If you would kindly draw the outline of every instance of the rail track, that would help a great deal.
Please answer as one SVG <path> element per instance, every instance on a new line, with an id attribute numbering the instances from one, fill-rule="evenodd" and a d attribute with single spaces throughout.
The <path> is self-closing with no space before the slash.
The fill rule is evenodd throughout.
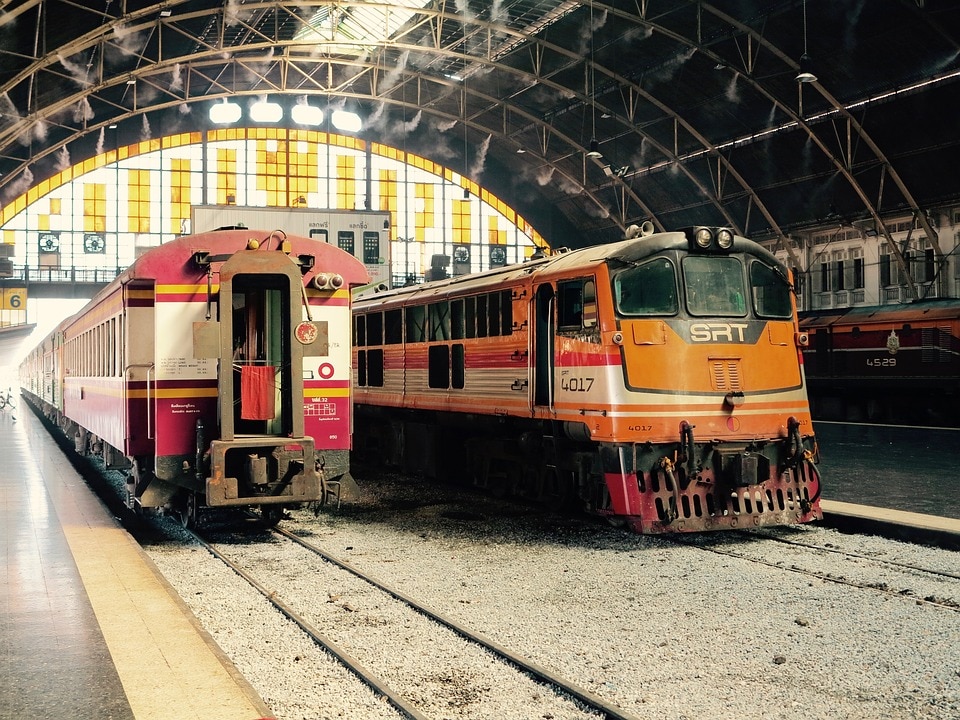
<path id="1" fill-rule="evenodd" d="M 751 530 L 734 531 L 723 535 L 699 536 L 666 536 L 671 542 L 738 559 L 816 578 L 824 582 L 848 586 L 909 599 L 919 604 L 930 604 L 960 613 L 960 603 L 950 598 L 931 594 L 919 596 L 909 587 L 911 578 L 922 576 L 943 581 L 956 595 L 960 574 L 932 569 L 826 544 L 812 543 L 786 537 L 785 534 L 804 534 L 804 530 L 786 530 L 777 531 Z M 816 560 L 825 554 L 839 555 L 850 561 L 850 574 L 860 577 L 848 577 L 844 574 L 823 572 L 813 567 Z M 782 558 L 772 559 L 768 556 L 769 542 L 788 546 L 796 551 L 788 560 Z M 884 573 L 876 572 L 882 568 Z"/>
<path id="2" fill-rule="evenodd" d="M 348 573 L 399 602 L 411 611 L 424 617 L 531 678 L 554 694 L 575 699 L 582 709 L 610 720 L 638 720 L 638 716 L 627 712 L 586 689 L 543 666 L 420 602 L 397 589 L 369 575 L 347 561 L 337 557 L 296 534 L 281 528 L 270 528 L 266 532 L 290 541 L 303 550 Z M 295 624 L 315 643 L 334 656 L 363 682 L 382 697 L 404 717 L 414 720 L 430 720 L 403 691 L 396 689 L 386 680 L 325 633 L 304 613 L 298 611 L 296 599 L 283 600 L 284 588 L 272 588 L 256 578 L 250 570 L 230 557 L 230 549 L 197 533 L 190 533 L 197 542 L 255 589 L 281 613 Z M 288 567 L 297 567 L 295 562 Z"/>

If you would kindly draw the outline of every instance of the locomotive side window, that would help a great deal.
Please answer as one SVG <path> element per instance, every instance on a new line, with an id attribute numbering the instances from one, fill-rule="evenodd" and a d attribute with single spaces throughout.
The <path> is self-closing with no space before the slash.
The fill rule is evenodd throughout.
<path id="1" fill-rule="evenodd" d="M 384 344 L 401 344 L 403 340 L 403 327 L 402 310 L 398 308 L 399 309 L 389 310 L 385 312 L 385 323 L 384 332 L 385 330 Z"/>
<path id="2" fill-rule="evenodd" d="M 558 328 L 562 331 L 579 331 L 596 326 L 597 320 L 596 291 L 595 282 L 591 279 L 578 279 L 571 281 L 565 281 L 558 283 Z"/>
<path id="3" fill-rule="evenodd" d="M 677 290 L 673 263 L 666 258 L 657 258 L 648 262 L 629 268 L 618 273 L 613 280 L 615 301 L 619 312 L 624 315 L 672 315 L 678 312 Z"/>
<path id="4" fill-rule="evenodd" d="M 682 264 L 688 311 L 695 316 L 742 317 L 746 312 L 742 264 L 738 258 L 724 256 L 689 256 L 684 259 Z"/>
<path id="5" fill-rule="evenodd" d="M 501 297 L 499 293 L 492 293 L 487 296 L 488 304 L 488 316 L 487 318 L 490 337 L 495 337 L 500 335 L 501 325 L 500 315 L 501 307 Z"/>
<path id="6" fill-rule="evenodd" d="M 501 326 L 501 335 L 508 336 L 512 334 L 513 324 L 513 312 L 512 293 L 509 289 L 500 292 L 501 298 L 501 312 L 500 316 Z"/>
<path id="7" fill-rule="evenodd" d="M 783 276 L 765 263 L 754 261 L 750 267 L 750 280 L 754 309 L 759 317 L 788 318 L 792 317 L 792 311 L 789 286 Z"/>

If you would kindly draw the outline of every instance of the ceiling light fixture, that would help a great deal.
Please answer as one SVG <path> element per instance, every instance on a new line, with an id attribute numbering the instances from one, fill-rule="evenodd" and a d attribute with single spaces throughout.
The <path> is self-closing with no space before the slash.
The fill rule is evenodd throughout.
<path id="1" fill-rule="evenodd" d="M 301 125 L 312 126 L 318 126 L 323 123 L 324 113 L 322 109 L 318 107 L 303 103 L 294 105 L 291 110 L 291 117 L 294 122 Z"/>
<path id="2" fill-rule="evenodd" d="M 591 107 L 591 137 L 589 149 L 585 156 L 592 159 L 598 159 L 602 157 L 602 153 L 599 150 L 599 144 L 596 138 L 596 108 L 595 85 L 594 54 L 594 21 L 593 2 L 591 1 L 589 7 L 590 39 L 589 66 L 587 74 L 587 82 L 589 86 L 589 92 Z"/>
<path id="3" fill-rule="evenodd" d="M 811 69 L 812 61 L 807 51 L 807 29 L 806 0 L 803 0 L 802 6 L 803 18 L 803 53 L 800 58 L 799 65 L 799 71 L 796 77 L 797 82 L 802 83 L 809 83 L 816 82 L 817 78 Z"/>
<path id="4" fill-rule="evenodd" d="M 220 103 L 216 103 L 211 106 L 209 112 L 209 119 L 216 124 L 227 124 L 234 123 L 240 120 L 242 112 L 239 105 L 225 99 Z"/>
<path id="5" fill-rule="evenodd" d="M 259 100 L 250 106 L 250 117 L 254 122 L 263 123 L 277 123 L 283 118 L 283 108 L 277 103 L 270 102 L 263 100 Z"/>
<path id="6" fill-rule="evenodd" d="M 362 122 L 360 116 L 353 112 L 342 110 L 334 110 L 331 116 L 331 122 L 336 129 L 346 132 L 359 132 L 362 127 Z"/>

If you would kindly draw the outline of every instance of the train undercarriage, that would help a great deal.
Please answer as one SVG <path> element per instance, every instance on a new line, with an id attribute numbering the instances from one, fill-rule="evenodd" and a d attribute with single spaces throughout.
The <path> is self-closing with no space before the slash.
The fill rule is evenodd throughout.
<path id="1" fill-rule="evenodd" d="M 117 471 L 126 477 L 123 502 L 133 512 L 154 512 L 175 517 L 187 528 L 197 527 L 205 515 L 220 508 L 239 508 L 255 510 L 265 524 L 272 526 L 281 520 L 286 509 L 307 504 L 339 500 L 341 487 L 350 481 L 348 451 L 330 451 L 315 453 L 311 438 L 301 439 L 296 445 L 283 438 L 238 438 L 231 442 L 212 441 L 209 452 L 198 453 L 195 457 L 161 457 L 158 477 L 156 457 L 129 457 L 63 414 L 54 406 L 27 396 L 28 402 L 52 429 L 56 429 L 79 456 L 96 458 L 106 470 Z M 209 473 L 212 457 L 214 472 Z"/>
<path id="2" fill-rule="evenodd" d="M 555 510 L 575 510 L 603 517 L 639 533 L 670 533 L 802 523 L 822 517 L 818 506 L 820 478 L 812 459 L 816 450 L 796 434 L 789 441 L 738 443 L 699 442 L 681 428 L 675 443 L 594 443 L 575 437 L 561 423 L 483 416 L 467 416 L 358 406 L 354 444 L 356 460 L 382 463 L 408 473 L 471 486 L 498 496 L 530 500 Z"/>

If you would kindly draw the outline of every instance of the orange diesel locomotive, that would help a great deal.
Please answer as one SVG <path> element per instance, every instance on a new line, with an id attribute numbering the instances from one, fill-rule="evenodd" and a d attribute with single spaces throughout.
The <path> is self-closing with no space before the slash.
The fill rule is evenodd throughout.
<path id="1" fill-rule="evenodd" d="M 686 231 L 659 233 L 633 227 L 624 240 L 484 272 L 393 290 L 354 301 L 355 452 L 435 477 L 465 480 L 494 492 L 534 498 L 556 505 L 572 503 L 643 533 L 681 532 L 806 522 L 820 518 L 820 479 L 800 352 L 807 338 L 799 331 L 789 271 L 762 247 L 723 228 L 696 227 Z"/>
<path id="2" fill-rule="evenodd" d="M 100 456 L 107 467 L 128 470 L 128 505 L 161 509 L 178 514 L 186 525 L 194 525 L 202 507 L 255 506 L 269 523 L 278 521 L 285 505 L 323 500 L 328 487 L 348 473 L 351 417 L 350 388 L 350 287 L 369 281 L 363 265 L 349 254 L 323 242 L 273 232 L 227 229 L 173 240 L 145 253 L 76 315 L 64 321 L 27 356 L 20 369 L 22 394 L 73 439 L 77 452 Z"/>

